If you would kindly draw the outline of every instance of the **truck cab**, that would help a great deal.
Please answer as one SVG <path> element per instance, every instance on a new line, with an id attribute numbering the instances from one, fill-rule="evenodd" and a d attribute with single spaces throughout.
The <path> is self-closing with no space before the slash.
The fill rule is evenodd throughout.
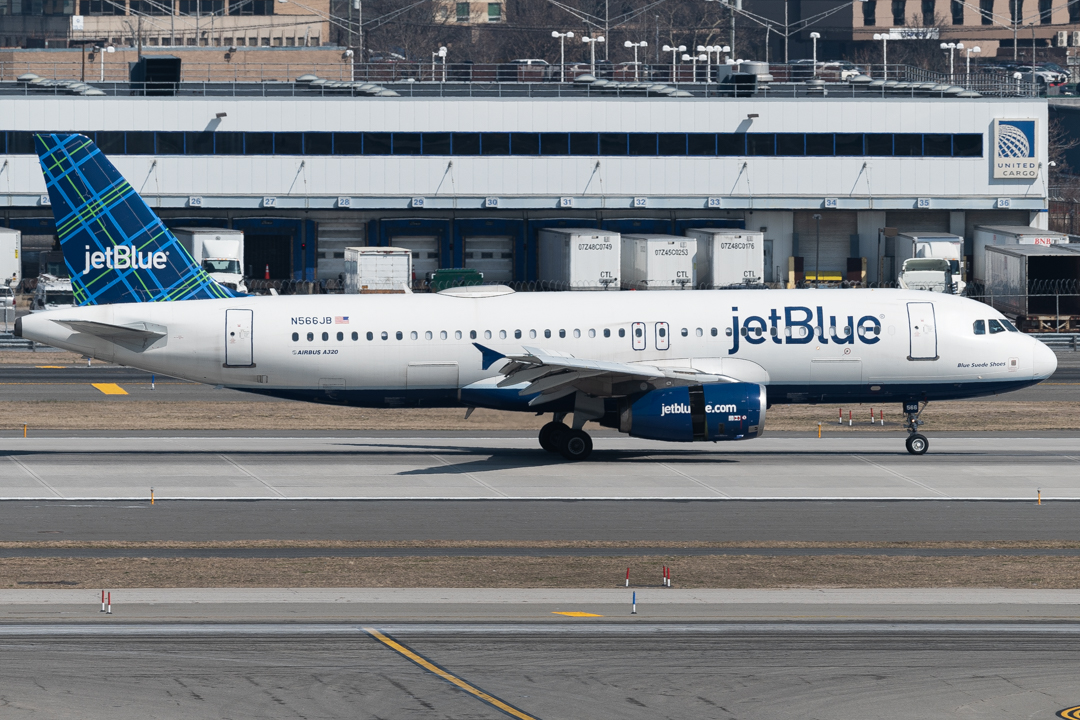
<path id="1" fill-rule="evenodd" d="M 51 310 L 74 307 L 75 303 L 72 284 L 70 278 L 60 278 L 49 275 L 41 275 L 38 280 L 31 306 L 31 311 Z"/>

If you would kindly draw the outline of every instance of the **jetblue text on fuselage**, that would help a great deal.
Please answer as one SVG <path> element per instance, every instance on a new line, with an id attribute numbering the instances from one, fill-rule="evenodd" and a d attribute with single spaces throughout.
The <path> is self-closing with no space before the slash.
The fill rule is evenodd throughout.
<path id="1" fill-rule="evenodd" d="M 135 269 L 165 269 L 170 254 L 166 251 L 150 252 L 135 251 L 132 247 L 125 245 L 119 245 L 107 248 L 103 251 L 90 252 L 90 245 L 86 245 L 84 274 L 88 274 L 92 269 L 114 269 L 118 270 Z"/>
<path id="2" fill-rule="evenodd" d="M 828 315 L 828 326 L 825 322 L 826 315 L 821 305 L 813 309 L 803 306 L 790 306 L 782 308 L 782 313 L 772 307 L 767 318 L 755 315 L 748 316 L 740 322 L 739 315 L 733 314 L 732 331 L 732 347 L 728 349 L 728 354 L 736 354 L 739 350 L 741 336 L 744 341 L 752 345 L 759 345 L 770 341 L 775 344 L 799 345 L 812 343 L 827 344 L 831 342 L 841 345 L 853 345 L 857 339 L 864 344 L 874 344 L 880 341 L 881 321 L 874 315 L 864 315 L 855 323 L 853 315 L 842 316 Z M 732 307 L 732 313 L 738 313 L 738 307 Z M 783 329 L 779 326 L 783 320 Z"/>

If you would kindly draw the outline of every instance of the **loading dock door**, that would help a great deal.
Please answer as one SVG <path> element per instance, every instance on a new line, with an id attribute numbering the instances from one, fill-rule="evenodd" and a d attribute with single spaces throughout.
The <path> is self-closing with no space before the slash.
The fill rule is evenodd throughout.
<path id="1" fill-rule="evenodd" d="M 365 245 L 365 234 L 363 225 L 351 223 L 334 223 L 320 222 L 318 226 L 318 243 L 316 255 L 317 271 L 317 278 L 321 280 L 343 280 L 345 269 L 345 248 L 350 247 L 359 247 Z"/>
<path id="2" fill-rule="evenodd" d="M 434 236 L 393 236 L 390 240 L 391 246 L 406 248 L 412 252 L 413 277 L 413 285 L 421 284 L 426 281 L 429 274 L 440 268 L 439 238 Z"/>
<path id="3" fill-rule="evenodd" d="M 226 310 L 225 367 L 254 367 L 253 356 L 253 337 L 252 333 L 253 311 L 249 310 Z"/>
<path id="4" fill-rule="evenodd" d="M 290 279 L 292 275 L 292 250 L 293 236 L 276 234 L 249 234 L 245 232 L 244 245 L 244 271 L 249 278 L 264 279 L 267 266 L 269 266 L 270 279 L 279 280 Z"/>
<path id="5" fill-rule="evenodd" d="M 927 302 L 912 302 L 907 304 L 909 321 L 910 349 L 909 360 L 938 360 L 936 329 L 936 322 L 933 303 Z"/>
<path id="6" fill-rule="evenodd" d="M 473 236 L 464 238 L 464 265 L 469 268 L 474 268 L 483 274 L 485 284 L 508 283 L 513 281 L 513 251 L 514 237 Z"/>
<path id="7" fill-rule="evenodd" d="M 856 213 L 845 211 L 828 211 L 817 213 L 821 215 L 820 226 L 820 244 L 819 239 L 818 221 L 812 219 L 815 213 L 800 211 L 794 213 L 794 232 L 798 234 L 798 255 L 804 258 L 804 270 L 807 276 L 815 275 L 818 269 L 815 264 L 820 261 L 820 272 L 843 276 L 846 271 L 846 261 L 851 250 L 851 237 L 858 234 Z"/>

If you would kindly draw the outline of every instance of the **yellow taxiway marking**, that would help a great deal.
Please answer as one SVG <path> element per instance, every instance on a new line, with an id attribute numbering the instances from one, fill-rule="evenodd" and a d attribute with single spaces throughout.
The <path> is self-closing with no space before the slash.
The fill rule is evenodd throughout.
<path id="1" fill-rule="evenodd" d="M 127 395 L 127 392 L 117 384 L 113 383 L 93 383 L 92 386 L 104 394 L 109 395 Z"/>
<path id="2" fill-rule="evenodd" d="M 601 615 L 578 611 L 553 611 L 552 614 L 557 614 L 570 617 L 604 617 Z"/>
<path id="3" fill-rule="evenodd" d="M 41 369 L 66 369 L 66 366 L 48 365 L 43 365 L 41 366 L 35 366 L 36 368 Z"/>
<path id="4" fill-rule="evenodd" d="M 507 715 L 522 720 L 539 720 L 535 717 L 484 691 L 454 675 L 447 670 L 417 653 L 405 645 L 374 628 L 364 627 L 363 631 L 384 645 L 398 653 L 415 664 L 448 682 Z"/>
<path id="5" fill-rule="evenodd" d="M 1058 711 L 1057 716 L 1066 720 L 1080 720 L 1080 705 Z"/>

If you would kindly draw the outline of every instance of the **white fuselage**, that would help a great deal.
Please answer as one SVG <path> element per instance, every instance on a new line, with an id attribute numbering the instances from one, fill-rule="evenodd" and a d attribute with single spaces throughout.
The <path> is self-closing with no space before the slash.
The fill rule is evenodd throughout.
<path id="1" fill-rule="evenodd" d="M 511 356 L 527 346 L 592 360 L 694 367 L 720 373 L 727 358 L 736 378 L 768 384 L 770 402 L 821 402 L 838 396 L 854 400 L 969 397 L 1011 390 L 1045 379 L 1057 368 L 1053 352 L 1037 340 L 1012 331 L 975 335 L 975 320 L 1004 319 L 995 309 L 962 297 L 902 290 L 729 290 L 723 291 L 510 293 L 486 298 L 437 294 L 285 296 L 93 306 L 37 314 L 23 319 L 22 336 L 94 357 L 198 382 L 313 400 L 326 399 L 371 406 L 456 404 L 461 401 L 461 389 L 499 376 L 500 362 L 485 370 L 476 343 Z M 145 349 L 73 330 L 53 320 L 79 320 L 123 326 L 150 325 L 164 329 L 165 335 Z"/>

